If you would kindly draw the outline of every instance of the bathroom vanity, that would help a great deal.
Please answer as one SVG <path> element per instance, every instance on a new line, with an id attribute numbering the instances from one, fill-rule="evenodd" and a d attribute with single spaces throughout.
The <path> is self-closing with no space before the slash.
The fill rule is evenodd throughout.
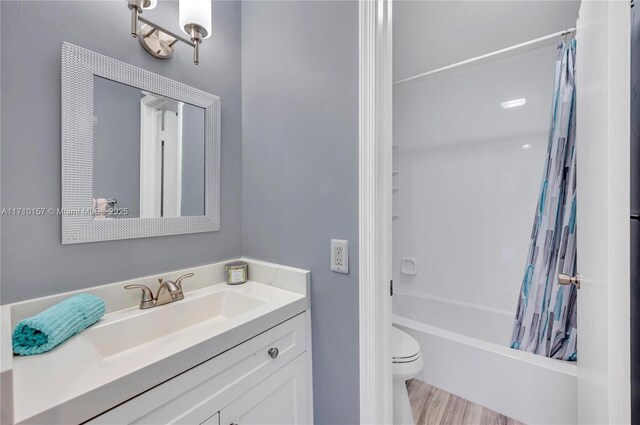
<path id="1" fill-rule="evenodd" d="M 224 262 L 97 287 L 82 291 L 103 297 L 107 305 L 107 313 L 98 323 L 45 354 L 23 357 L 2 355 L 3 378 L 9 373 L 13 385 L 9 395 L 3 387 L 2 408 L 5 419 L 10 411 L 12 423 L 80 423 L 101 424 L 150 423 L 213 424 L 278 423 L 301 424 L 312 423 L 311 362 L 309 291 L 310 274 L 306 271 L 243 258 L 249 265 L 250 280 L 244 285 L 231 286 L 224 283 Z M 139 307 L 140 291 L 125 291 L 124 285 L 145 284 L 151 286 L 158 278 L 173 279 L 184 273 L 196 273 L 183 283 L 185 299 L 142 311 Z M 11 344 L 11 329 L 21 319 L 43 310 L 71 294 L 67 293 L 2 307 L 2 342 L 4 347 Z"/>

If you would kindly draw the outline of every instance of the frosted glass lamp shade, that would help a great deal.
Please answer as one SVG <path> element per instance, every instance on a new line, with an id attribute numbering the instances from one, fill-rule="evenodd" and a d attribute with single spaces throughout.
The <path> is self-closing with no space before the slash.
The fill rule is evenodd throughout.
<path id="1" fill-rule="evenodd" d="M 190 34 L 187 28 L 191 25 L 196 25 L 202 27 L 206 33 L 205 37 L 203 33 L 203 38 L 209 38 L 212 32 L 211 23 L 211 0 L 179 0 L 179 22 L 180 26 L 186 34 L 190 35 Z"/>

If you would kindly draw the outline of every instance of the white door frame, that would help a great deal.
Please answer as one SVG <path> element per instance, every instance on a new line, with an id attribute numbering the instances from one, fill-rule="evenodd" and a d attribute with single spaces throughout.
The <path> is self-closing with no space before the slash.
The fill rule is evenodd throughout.
<path id="1" fill-rule="evenodd" d="M 160 187 L 159 183 L 161 178 L 160 174 L 159 159 L 160 154 L 157 142 L 159 138 L 161 114 L 153 105 L 156 100 L 155 96 L 148 95 L 140 99 L 140 115 L 141 119 L 140 124 L 140 218 L 157 217 L 160 210 Z"/>
<path id="2" fill-rule="evenodd" d="M 140 101 L 141 114 L 140 137 L 140 218 L 147 218 L 158 217 L 161 211 L 164 210 L 164 216 L 173 217 L 180 216 L 182 195 L 182 169 L 183 109 L 184 103 L 147 93 Z M 162 141 L 168 141 L 164 150 L 159 148 Z M 163 188 L 160 183 L 163 179 L 166 183 Z M 159 165 L 164 162 L 165 168 Z"/>
<path id="3" fill-rule="evenodd" d="M 577 118 L 576 133 L 577 181 L 577 268 L 582 277 L 581 288 L 578 292 L 578 345 L 577 376 L 578 424 L 630 424 L 630 200 L 630 6 L 627 0 L 610 0 L 606 2 L 594 1 L 582 1 L 577 28 L 576 74 Z M 584 232 L 585 223 L 590 231 Z"/>
<path id="4" fill-rule="evenodd" d="M 359 114 L 359 296 L 360 398 L 360 423 L 365 424 L 391 424 L 393 420 L 392 373 L 391 353 L 389 341 L 391 314 L 390 282 L 392 275 L 391 261 L 392 229 L 392 43 L 391 21 L 392 0 L 359 0 L 360 61 Z"/>

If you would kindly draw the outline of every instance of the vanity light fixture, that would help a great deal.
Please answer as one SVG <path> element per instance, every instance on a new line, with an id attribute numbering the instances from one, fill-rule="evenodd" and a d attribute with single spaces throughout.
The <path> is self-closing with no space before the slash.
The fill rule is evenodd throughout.
<path id="1" fill-rule="evenodd" d="M 155 8 L 158 0 L 127 0 L 131 15 L 131 36 L 137 38 L 148 53 L 157 58 L 166 59 L 172 56 L 175 50 L 175 45 L 180 41 L 194 48 L 193 63 L 199 65 L 199 47 L 203 40 L 211 36 L 211 0 L 179 0 L 179 24 L 182 29 L 190 38 L 183 37 L 141 16 L 144 10 L 149 10 Z M 143 24 L 138 30 L 138 20 Z"/>

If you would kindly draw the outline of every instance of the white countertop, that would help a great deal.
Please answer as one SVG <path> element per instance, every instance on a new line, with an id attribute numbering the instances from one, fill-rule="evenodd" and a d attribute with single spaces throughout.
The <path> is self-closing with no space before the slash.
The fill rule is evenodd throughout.
<path id="1" fill-rule="evenodd" d="M 274 276 L 272 280 L 262 283 L 250 281 L 242 285 L 232 286 L 223 283 L 206 286 L 185 293 L 185 300 L 145 310 L 132 307 L 108 312 L 97 324 L 45 354 L 23 357 L 14 355 L 12 364 L 13 382 L 13 423 L 81 423 L 197 365 L 306 310 L 308 306 L 307 291 L 285 290 L 308 285 L 309 279 L 308 272 L 301 271 L 303 284 L 299 286 L 291 276 L 298 269 L 270 267 L 267 263 L 255 262 L 255 277 Z M 221 321 L 218 316 L 112 355 L 101 353 L 88 336 L 95 329 L 125 319 L 183 302 L 187 300 L 209 295 L 220 291 L 229 291 L 260 300 L 260 306 Z M 286 282 L 279 284 L 275 280 L 281 269 Z"/>

